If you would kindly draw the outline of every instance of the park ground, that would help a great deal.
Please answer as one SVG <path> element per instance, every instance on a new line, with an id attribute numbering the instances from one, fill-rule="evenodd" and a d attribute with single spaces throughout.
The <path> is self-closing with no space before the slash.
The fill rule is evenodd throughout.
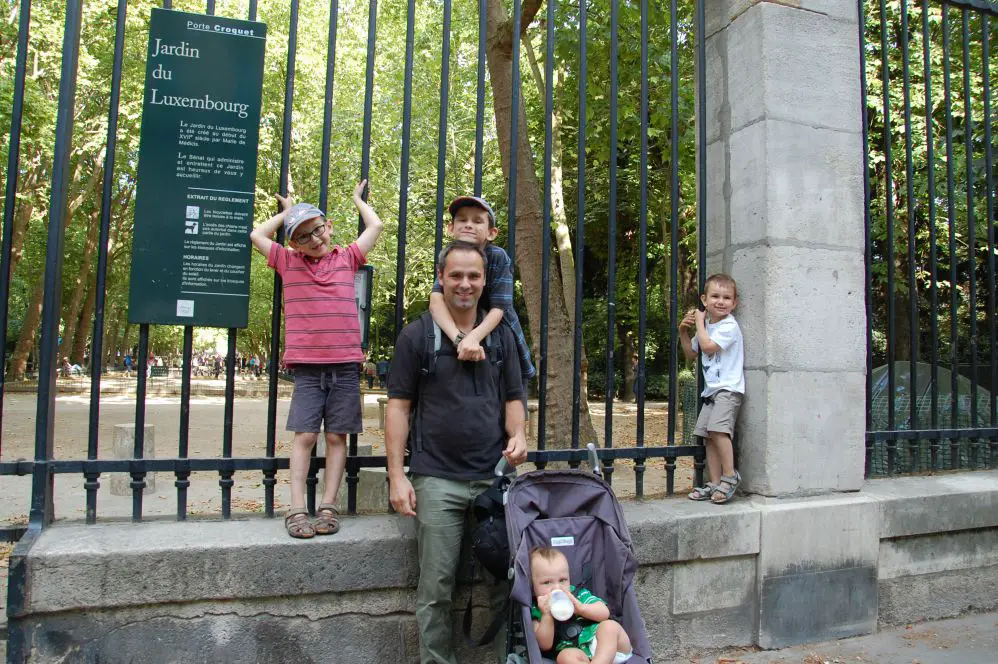
<path id="1" fill-rule="evenodd" d="M 36 415 L 35 393 L 6 393 L 4 400 L 1 459 L 5 461 L 33 458 Z M 55 458 L 66 459 L 87 458 L 89 399 L 88 394 L 59 394 L 55 410 Z M 224 419 L 224 399 L 219 396 L 193 396 L 190 403 L 189 453 L 190 457 L 221 457 Z M 262 396 L 238 396 L 234 402 L 232 440 L 234 457 L 265 456 L 268 401 Z M 150 395 L 146 403 L 146 423 L 154 426 L 155 457 L 178 456 L 180 401 L 176 395 Z M 113 394 L 102 397 L 100 404 L 99 458 L 113 458 L 114 427 L 118 424 L 132 424 L 135 418 L 135 398 L 133 394 Z M 0 527 L 25 521 L 30 497 L 30 477 L 0 477 Z M 221 514 L 221 497 L 217 473 L 193 473 L 187 508 L 192 516 L 212 517 Z M 79 520 L 84 518 L 85 498 L 82 476 L 60 474 L 55 481 L 55 510 L 57 519 Z M 265 504 L 261 472 L 236 472 L 232 496 L 233 514 L 262 512 Z M 157 473 L 154 491 L 146 494 L 143 503 L 144 516 L 168 516 L 176 513 L 176 493 L 173 474 Z M 633 447 L 636 439 L 637 411 L 635 404 L 617 402 L 613 408 L 614 447 Z M 359 437 L 360 444 L 370 444 L 374 455 L 384 454 L 384 432 L 379 428 L 377 399 L 384 393 L 365 392 L 364 431 Z M 645 444 L 664 445 L 668 436 L 668 404 L 663 402 L 646 403 Z M 109 476 L 104 475 L 98 495 L 98 517 L 105 519 L 131 517 L 131 496 L 111 495 Z M 649 498 L 665 496 L 664 460 L 648 460 L 644 481 L 644 496 Z M 635 497 L 635 477 L 631 462 L 616 462 L 612 480 L 615 491 L 623 500 Z M 288 456 L 292 435 L 284 430 L 290 400 L 280 397 L 277 406 L 277 456 Z M 692 485 L 692 460 L 687 458 L 678 461 L 675 479 L 675 495 L 684 495 Z M 275 507 L 286 507 L 289 500 L 289 479 L 287 471 L 279 472 Z M 604 403 L 592 402 L 594 428 L 602 437 L 604 430 Z M 681 421 L 677 423 L 677 440 L 681 439 Z"/>

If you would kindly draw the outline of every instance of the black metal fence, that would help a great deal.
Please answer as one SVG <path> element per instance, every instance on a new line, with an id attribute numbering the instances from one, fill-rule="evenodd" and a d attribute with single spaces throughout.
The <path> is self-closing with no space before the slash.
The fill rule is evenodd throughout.
<path id="1" fill-rule="evenodd" d="M 605 356 L 590 363 L 605 368 L 605 427 L 600 454 L 612 479 L 614 459 L 633 464 L 636 495 L 645 495 L 644 480 L 648 461 L 661 460 L 666 493 L 673 493 L 678 458 L 691 457 L 697 482 L 703 481 L 704 448 L 677 438 L 680 353 L 676 331 L 684 296 L 681 291 L 680 260 L 688 267 L 704 264 L 703 234 L 681 246 L 680 205 L 695 209 L 695 229 L 702 224 L 705 181 L 703 159 L 698 174 L 680 167 L 684 131 L 694 150 L 707 144 L 703 107 L 681 109 L 680 89 L 698 87 L 700 100 L 704 97 L 704 79 L 681 73 L 680 46 L 696 60 L 685 64 L 686 71 L 704 70 L 705 46 L 695 38 L 704 32 L 703 4 L 671 0 L 652 9 L 667 26 L 667 53 L 657 52 L 663 42 L 649 43 L 649 2 L 632 3 L 626 48 L 641 51 L 630 59 L 640 61 L 640 112 L 636 163 L 628 163 L 628 186 L 639 188 L 637 233 L 627 240 L 637 244 L 637 311 L 634 374 L 636 429 L 633 445 L 615 446 L 613 424 L 619 370 L 623 362 L 617 347 L 617 237 L 619 169 L 625 167 L 618 153 L 618 60 L 626 47 L 619 45 L 619 3 L 609 4 L 609 62 L 598 63 L 609 68 L 609 145 L 594 145 L 587 140 L 587 102 L 608 91 L 588 89 L 588 2 L 574 8 L 553 1 L 546 3 L 544 81 L 554 81 L 555 44 L 566 35 L 578 42 L 577 219 L 592 218 L 591 207 L 607 217 L 608 235 L 594 240 L 608 243 Z M 179 377 L 146 376 L 151 339 L 149 325 L 140 326 L 134 378 L 120 379 L 135 382 L 135 442 L 132 459 L 102 459 L 100 433 L 102 362 L 93 362 L 91 375 L 59 377 L 59 341 L 67 199 L 72 177 L 69 167 L 74 138 L 74 111 L 83 9 L 82 0 L 68 0 L 65 5 L 57 126 L 51 180 L 39 355 L 34 456 L 29 460 L 0 459 L 0 476 L 31 475 L 29 533 L 36 532 L 54 519 L 53 485 L 56 474 L 84 477 L 86 522 L 97 522 L 100 479 L 108 473 L 129 473 L 131 480 L 133 521 L 143 519 L 143 492 L 148 472 L 171 473 L 176 487 L 176 519 L 187 519 L 192 472 L 217 473 L 223 519 L 231 518 L 234 475 L 241 470 L 260 474 L 265 515 L 273 517 L 278 471 L 289 467 L 277 449 L 277 407 L 280 385 L 277 362 L 269 362 L 267 441 L 257 457 L 233 456 L 233 408 L 236 397 L 236 329 L 228 330 L 224 382 L 224 419 L 218 457 L 193 457 L 189 448 L 194 328 L 184 327 Z M 659 440 L 645 440 L 649 262 L 649 185 L 650 85 L 669 86 L 671 134 L 655 140 L 657 177 L 666 181 L 668 206 L 652 216 L 664 228 L 658 239 L 670 277 L 664 300 L 668 328 L 664 332 L 669 401 L 667 433 Z M 451 0 L 443 0 L 439 132 L 433 137 L 411 131 L 416 2 L 409 0 L 407 10 L 399 172 L 394 324 L 396 334 L 406 319 L 407 232 L 421 227 L 409 221 L 411 147 L 435 139 L 439 142 L 437 170 L 435 248 L 442 244 L 448 114 Z M 585 401 L 583 378 L 583 298 L 588 248 L 587 223 L 574 224 L 575 297 L 574 306 L 574 391 L 570 449 L 548 449 L 548 351 L 550 347 L 549 314 L 552 232 L 542 231 L 542 287 L 539 320 L 529 320 L 538 369 L 537 440 L 529 459 L 538 466 L 558 460 L 576 464 L 586 457 L 580 443 Z M 91 358 L 104 357 L 109 221 L 115 178 L 117 133 L 128 2 L 118 0 L 103 172 L 96 296 L 89 349 Z M 6 337 L 10 301 L 11 229 L 18 202 L 19 156 L 31 27 L 31 0 L 21 0 L 7 169 L 0 290 L 0 325 Z M 536 144 L 543 142 L 543 227 L 550 230 L 552 214 L 553 85 L 546 85 L 543 128 L 524 126 L 519 109 L 523 98 L 519 66 L 512 67 L 510 131 L 513 138 L 507 163 L 521 165 L 510 170 L 506 182 L 507 248 L 516 263 L 517 233 L 517 179 L 525 177 L 517 137 L 532 130 Z M 156 382 L 169 379 L 180 389 L 179 433 L 175 457 L 143 458 L 147 395 Z M 89 387 L 88 445 L 85 458 L 56 458 L 54 422 L 59 383 Z M 290 0 L 279 182 L 265 184 L 287 195 L 298 39 L 299 0 Z M 485 136 L 494 132 L 485 119 L 487 9 L 491 0 L 480 0 L 474 152 L 474 192 L 482 192 Z M 326 210 L 338 21 L 342 19 L 337 0 L 330 1 L 327 51 L 319 206 Z M 377 39 L 378 0 L 369 0 L 364 98 L 359 177 L 367 179 L 371 167 L 373 79 Z M 359 469 L 385 466 L 384 456 L 358 456 L 356 435 L 351 437 L 346 471 L 349 511 L 355 511 Z M 280 357 L 282 297 L 279 278 L 274 278 L 269 357 Z M 512 1 L 510 8 L 514 34 L 519 34 L 526 10 L 532 18 L 541 3 Z M 607 174 L 587 175 L 587 159 L 594 150 L 610 150 Z M 649 77 L 649 60 L 668 62 L 668 83 Z M 682 184 L 693 190 L 701 205 L 680 202 Z M 322 459 L 315 459 L 311 469 L 310 503 L 314 509 L 315 474 Z M 520 63 L 520 39 L 512 39 L 512 62 Z M 257 18 L 257 0 L 248 0 L 246 17 Z M 216 2 L 208 0 L 205 11 L 213 15 Z M 605 200 L 593 201 L 596 191 L 605 192 Z"/>
<path id="2" fill-rule="evenodd" d="M 995 182 L 991 95 L 995 67 L 991 30 L 998 6 L 985 0 L 860 0 L 866 201 L 868 342 L 867 391 L 867 477 L 953 469 L 995 468 L 998 463 L 998 365 L 995 300 Z"/>

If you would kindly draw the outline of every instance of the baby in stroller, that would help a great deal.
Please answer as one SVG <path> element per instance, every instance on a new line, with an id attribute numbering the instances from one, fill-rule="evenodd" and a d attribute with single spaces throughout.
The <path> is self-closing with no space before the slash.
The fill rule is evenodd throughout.
<path id="1" fill-rule="evenodd" d="M 552 547 L 538 546 L 530 550 L 530 566 L 534 603 L 531 607 L 534 635 L 541 650 L 547 652 L 552 651 L 557 655 L 556 664 L 587 664 L 591 662 L 598 664 L 622 664 L 630 659 L 632 652 L 631 643 L 623 627 L 611 618 L 607 604 L 584 587 L 570 585 L 570 565 L 564 554 Z M 556 591 L 561 591 L 564 598 L 571 602 L 573 615 L 564 621 L 556 620 L 552 614 L 552 603 Z"/>

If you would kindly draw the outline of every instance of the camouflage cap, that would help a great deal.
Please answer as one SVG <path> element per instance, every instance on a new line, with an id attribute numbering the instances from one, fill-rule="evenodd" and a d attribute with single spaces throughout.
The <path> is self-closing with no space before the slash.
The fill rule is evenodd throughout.
<path id="1" fill-rule="evenodd" d="M 309 203 L 297 203 L 290 208 L 287 213 L 284 221 L 285 237 L 290 241 L 296 229 L 304 222 L 317 217 L 325 217 L 324 213 L 317 207 Z"/>

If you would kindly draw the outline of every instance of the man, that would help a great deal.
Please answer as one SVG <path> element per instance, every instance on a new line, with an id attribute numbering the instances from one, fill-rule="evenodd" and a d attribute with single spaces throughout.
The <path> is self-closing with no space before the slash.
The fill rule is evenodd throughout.
<path id="1" fill-rule="evenodd" d="M 502 361 L 458 361 L 453 343 L 442 333 L 436 354 L 426 340 L 433 334 L 432 319 L 426 314 L 399 334 L 389 376 L 386 416 L 386 444 L 391 503 L 398 513 L 417 518 L 420 573 L 416 604 L 421 664 L 457 664 L 451 640 L 452 618 L 450 609 L 466 514 L 474 499 L 492 484 L 495 465 L 503 456 L 513 467 L 526 459 L 522 384 L 514 336 L 508 327 L 500 326 L 493 334 L 492 352 L 501 352 Z M 449 313 L 460 331 L 468 333 L 483 319 L 478 306 L 485 283 L 486 259 L 481 249 L 467 242 L 454 242 L 441 252 L 438 263 L 438 277 Z M 407 440 L 411 449 L 410 480 L 402 466 Z M 432 372 L 424 375 L 431 352 L 435 355 Z M 502 584 L 494 586 L 498 594 L 506 590 Z"/>

